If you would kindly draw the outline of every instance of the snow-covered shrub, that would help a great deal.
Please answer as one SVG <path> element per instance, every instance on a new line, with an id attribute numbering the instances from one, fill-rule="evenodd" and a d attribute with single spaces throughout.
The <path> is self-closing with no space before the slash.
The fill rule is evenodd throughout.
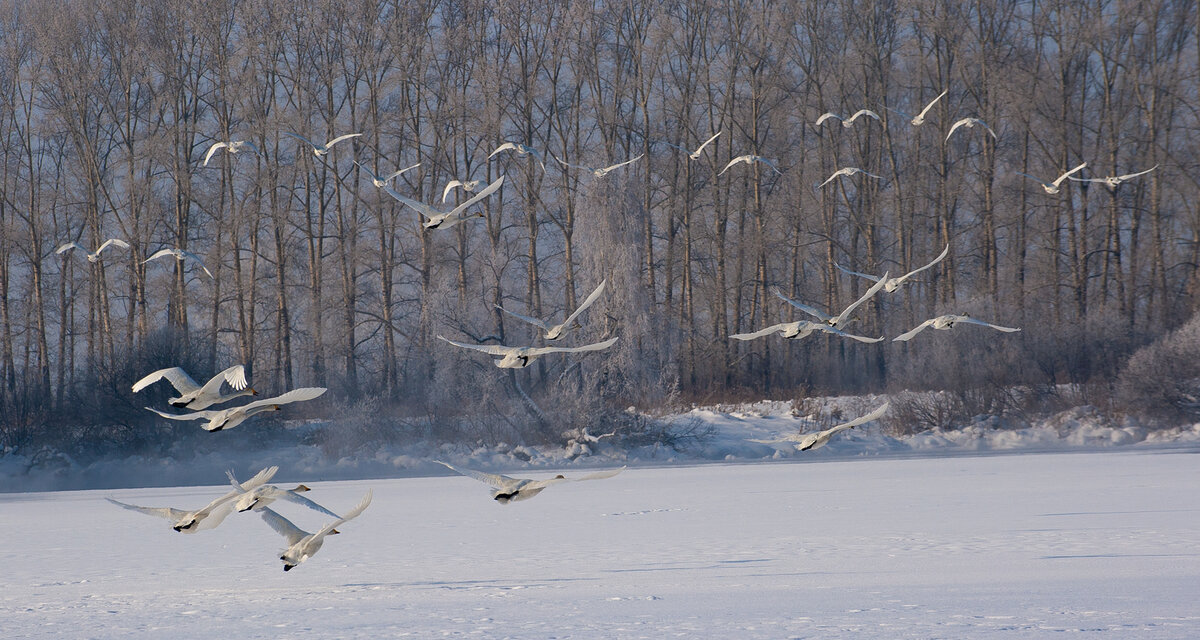
<path id="1" fill-rule="evenodd" d="M 1129 359 L 1116 384 L 1116 393 L 1118 404 L 1139 415 L 1174 422 L 1200 418 L 1200 313 L 1183 325 L 1135 352 Z"/>

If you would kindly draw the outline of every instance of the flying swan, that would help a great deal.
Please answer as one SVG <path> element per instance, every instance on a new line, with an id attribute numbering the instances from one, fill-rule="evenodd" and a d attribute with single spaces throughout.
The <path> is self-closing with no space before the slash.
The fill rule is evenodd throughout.
<path id="1" fill-rule="evenodd" d="M 242 406 L 219 410 L 203 410 L 192 413 L 178 415 L 165 413 L 152 408 L 145 408 L 165 418 L 180 421 L 203 420 L 209 421 L 201 427 L 207 431 L 217 431 L 236 427 L 249 418 L 260 413 L 280 410 L 284 404 L 315 399 L 324 393 L 327 388 L 301 388 L 293 390 L 276 397 L 252 402 Z"/>
<path id="2" fill-rule="evenodd" d="M 170 406 L 200 410 L 212 405 L 226 402 L 239 397 L 257 395 L 256 391 L 248 386 L 244 365 L 235 365 L 215 375 L 202 387 L 180 367 L 165 368 L 147 375 L 136 382 L 131 389 L 135 393 L 165 378 L 182 395 L 168 400 Z M 227 382 L 237 393 L 226 395 L 221 395 L 221 386 Z"/>
<path id="3" fill-rule="evenodd" d="M 470 477 L 489 485 L 493 488 L 492 498 L 502 504 L 530 499 L 552 484 L 570 481 L 583 481 L 610 478 L 622 472 L 626 467 L 594 473 L 576 478 L 567 478 L 560 474 L 550 479 L 538 480 L 511 477 L 498 474 L 492 474 L 458 467 L 442 461 L 436 461 L 448 468 L 464 476 Z"/>
<path id="4" fill-rule="evenodd" d="M 772 293 L 787 303 L 800 310 L 835 328 L 842 324 L 846 324 L 851 313 L 867 300 L 884 287 L 888 279 L 888 273 L 886 273 L 857 300 L 834 317 L 820 310 L 787 297 L 776 287 L 772 287 Z"/>
<path id="5" fill-rule="evenodd" d="M 738 163 L 743 163 L 750 164 L 756 162 L 762 163 L 766 165 L 778 174 L 782 174 L 773 161 L 757 155 L 749 154 L 734 158 L 717 174 L 718 176 L 726 172 L 729 168 Z"/>
<path id="6" fill-rule="evenodd" d="M 617 169 L 630 164 L 642 158 L 644 154 L 639 154 L 638 156 L 626 161 L 601 168 L 593 168 L 569 163 L 555 156 L 553 156 L 557 161 L 565 166 L 582 170 L 591 173 L 597 178 L 602 177 Z"/>
<path id="7" fill-rule="evenodd" d="M 240 152 L 245 148 L 248 148 L 256 153 L 260 153 L 257 147 L 251 142 L 244 140 L 223 142 L 217 142 L 210 146 L 205 155 L 203 166 L 207 166 L 211 158 L 222 148 L 226 149 L 229 154 L 236 154 Z"/>
<path id="8" fill-rule="evenodd" d="M 287 500 L 325 514 L 335 518 L 342 517 L 300 494 L 312 490 L 302 483 L 290 490 L 285 490 L 273 485 L 265 484 L 248 490 L 244 490 L 231 471 L 227 471 L 227 475 L 232 485 L 239 495 L 233 505 L 233 509 L 238 512 L 244 512 L 250 510 L 260 511 L 279 499 Z"/>
<path id="9" fill-rule="evenodd" d="M 552 341 L 559 339 L 566 331 L 575 326 L 574 322 L 578 316 L 594 303 L 605 289 L 606 280 L 602 280 L 595 290 L 586 298 L 582 304 L 561 323 L 552 326 L 546 321 L 510 311 L 499 305 L 494 305 L 499 310 L 540 328 L 545 331 L 545 339 Z"/>
<path id="10" fill-rule="evenodd" d="M 360 515 L 369 505 L 372 499 L 372 491 L 368 490 L 361 502 L 342 517 L 327 524 L 315 533 L 309 533 L 299 528 L 288 520 L 269 508 L 263 507 L 260 512 L 262 519 L 278 533 L 283 536 L 289 546 L 281 553 L 280 558 L 283 562 L 283 571 L 288 571 L 315 555 L 322 546 L 326 536 L 340 533 L 336 528 Z"/>
<path id="11" fill-rule="evenodd" d="M 947 256 L 950 245 L 948 244 L 941 254 L 929 263 L 904 275 L 894 278 L 887 279 L 884 283 L 883 290 L 888 293 L 894 292 L 911 277 L 937 264 Z M 876 282 L 881 280 L 880 276 L 875 276 L 850 270 L 843 267 L 839 264 L 835 263 L 835 267 L 848 274 L 864 278 Z"/>
<path id="12" fill-rule="evenodd" d="M 384 187 L 387 193 L 403 204 L 415 210 L 427 219 L 423 224 L 424 229 L 443 229 L 452 227 L 468 219 L 476 217 L 484 217 L 484 213 L 478 212 L 469 215 L 466 211 L 489 196 L 503 185 L 505 179 L 502 175 L 500 178 L 469 199 L 448 212 L 443 212 L 433 207 L 402 195 L 390 187 Z"/>
<path id="13" fill-rule="evenodd" d="M 1004 332 L 1013 332 L 1020 331 L 1020 329 L 1001 326 L 978 320 L 964 314 L 962 315 L 944 315 L 934 318 L 925 321 L 913 329 L 894 338 L 893 341 L 907 341 L 928 327 L 939 330 L 948 330 L 960 323 L 980 325 Z"/>
<path id="14" fill-rule="evenodd" d="M 1148 173 L 1155 170 L 1159 165 L 1156 164 L 1154 167 L 1140 172 L 1109 177 L 1081 179 L 1082 178 L 1069 177 L 1070 180 L 1081 182 L 1092 182 L 1103 183 L 1113 189 L 1117 187 L 1123 182 Z"/>
<path id="15" fill-rule="evenodd" d="M 321 158 L 328 155 L 332 146 L 342 141 L 363 135 L 359 133 L 346 134 L 335 138 L 324 144 L 319 144 L 315 143 L 303 136 L 289 132 L 282 132 L 283 134 L 301 141 L 312 147 L 314 156 Z"/>
<path id="16" fill-rule="evenodd" d="M 1047 194 L 1057 194 L 1060 190 L 1060 184 L 1070 176 L 1086 167 L 1087 163 L 1085 162 L 1081 164 L 1061 175 L 1051 183 L 1046 183 L 1031 175 L 1024 173 L 1018 172 L 1018 174 L 1034 180 L 1040 183 Z"/>
<path id="17" fill-rule="evenodd" d="M 238 488 L 214 500 L 204 507 L 194 511 L 188 511 L 171 508 L 144 507 L 120 502 L 111 498 L 105 498 L 110 502 L 123 508 L 170 520 L 175 531 L 186 533 L 195 533 L 201 530 L 212 529 L 219 525 L 230 512 L 232 506 L 231 501 L 246 491 L 253 490 L 267 482 L 279 470 L 275 465 L 261 471 L 245 483 L 241 484 Z"/>
<path id="18" fill-rule="evenodd" d="M 889 407 L 890 403 L 886 402 L 881 406 L 868 414 L 851 421 L 843 423 L 822 431 L 806 434 L 792 434 L 776 440 L 765 440 L 753 439 L 749 441 L 765 444 L 781 444 L 786 443 L 793 444 L 797 451 L 806 451 L 816 449 L 826 445 L 835 434 L 880 418 L 885 414 Z"/>
<path id="19" fill-rule="evenodd" d="M 576 347 L 518 347 L 499 345 L 489 345 L 469 344 L 453 341 L 438 335 L 439 339 L 459 347 L 483 352 L 493 356 L 501 356 L 493 363 L 499 368 L 523 368 L 527 366 L 540 356 L 552 353 L 571 353 L 595 351 L 606 349 L 612 346 L 619 338 L 614 337 L 602 342 Z"/>
<path id="20" fill-rule="evenodd" d="M 178 262 L 182 262 L 186 260 L 191 260 L 198 264 L 205 273 L 210 276 L 210 279 L 216 279 L 213 275 L 206 267 L 198 256 L 185 250 L 177 248 L 164 248 L 155 253 L 142 262 L 143 264 L 162 257 L 171 256 L 175 258 Z"/>
<path id="21" fill-rule="evenodd" d="M 811 335 L 815 330 L 866 343 L 874 343 L 882 341 L 884 337 L 872 338 L 847 333 L 827 324 L 801 320 L 794 322 L 776 324 L 752 333 L 732 334 L 729 338 L 746 341 L 764 337 L 778 332 L 783 338 L 799 340 Z"/>
<path id="22" fill-rule="evenodd" d="M 948 90 L 945 90 L 926 105 L 922 111 L 915 116 L 910 116 L 906 113 L 897 109 L 889 107 L 886 108 L 902 116 L 907 118 L 911 117 L 911 124 L 914 126 L 921 126 L 925 121 L 926 115 L 935 104 L 942 98 L 947 95 Z"/>

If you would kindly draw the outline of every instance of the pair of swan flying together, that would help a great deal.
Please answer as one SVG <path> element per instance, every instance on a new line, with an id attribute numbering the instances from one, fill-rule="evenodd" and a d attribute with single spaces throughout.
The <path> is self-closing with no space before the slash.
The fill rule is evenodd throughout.
<path id="1" fill-rule="evenodd" d="M 215 404 L 223 403 L 239 397 L 257 395 L 256 391 L 248 386 L 244 365 L 236 365 L 217 374 L 202 386 L 189 376 L 186 371 L 179 367 L 165 368 L 146 375 L 132 386 L 132 391 L 136 393 L 164 378 L 168 380 L 181 396 L 167 400 L 171 406 L 200 410 Z M 225 383 L 238 392 L 222 396 L 221 389 Z"/>

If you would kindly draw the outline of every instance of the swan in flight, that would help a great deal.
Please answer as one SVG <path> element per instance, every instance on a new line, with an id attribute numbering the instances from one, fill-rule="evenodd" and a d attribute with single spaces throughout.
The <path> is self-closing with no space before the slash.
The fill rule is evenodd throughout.
<path id="1" fill-rule="evenodd" d="M 961 315 L 944 315 L 934 318 L 925 321 L 913 329 L 894 338 L 893 341 L 907 341 L 928 327 L 940 330 L 948 330 L 960 323 L 973 324 L 987 327 L 1004 332 L 1013 332 L 1020 331 L 1020 329 L 1001 326 L 978 320 L 965 314 Z"/>
<path id="2" fill-rule="evenodd" d="M 269 508 L 263 507 L 260 512 L 262 519 L 278 533 L 283 536 L 289 546 L 281 553 L 280 558 L 284 563 L 283 568 L 285 573 L 315 555 L 322 546 L 326 536 L 340 533 L 336 528 L 360 515 L 370 505 L 373 493 L 369 489 L 360 503 L 341 517 L 327 524 L 314 533 L 309 533 L 299 528 L 288 520 Z"/>
<path id="3" fill-rule="evenodd" d="M 889 408 L 890 402 L 885 402 L 882 406 L 867 414 L 851 421 L 843 423 L 822 431 L 806 434 L 792 434 L 776 440 L 765 440 L 751 439 L 752 442 L 767 444 L 781 444 L 786 443 L 793 444 L 798 451 L 806 451 L 816 449 L 826 445 L 835 434 L 881 418 Z"/>
<path id="4" fill-rule="evenodd" d="M 961 127 L 964 127 L 970 129 L 977 125 L 981 126 L 989 132 L 994 139 L 998 139 L 995 133 L 986 123 L 980 119 L 971 117 L 967 117 L 959 120 L 952 125 L 945 139 L 946 142 L 954 132 Z"/>
<path id="5" fill-rule="evenodd" d="M 685 148 L 664 141 L 664 143 L 687 154 L 691 160 L 698 160 L 704 149 L 721 135 L 724 131 L 719 131 L 704 142 L 694 151 L 689 151 Z"/>
<path id="6" fill-rule="evenodd" d="M 614 170 L 632 163 L 642 158 L 644 154 L 641 154 L 629 160 L 602 168 L 593 168 L 569 163 L 555 156 L 553 156 L 557 161 L 565 166 L 579 169 L 591 173 L 598 178 L 606 175 Z"/>
<path id="7" fill-rule="evenodd" d="M 311 400 L 325 393 L 326 388 L 314 387 L 316 388 L 301 388 L 293 390 L 276 397 L 260 400 L 236 407 L 220 410 L 203 410 L 181 415 L 170 414 L 147 407 L 145 408 L 164 418 L 183 421 L 204 420 L 209 421 L 201 427 L 207 431 L 216 431 L 236 427 L 247 419 L 259 413 L 281 410 L 283 404 Z"/>
<path id="8" fill-rule="evenodd" d="M 882 176 L 876 175 L 855 167 L 845 167 L 836 171 L 823 182 L 816 186 L 814 189 L 820 189 L 835 179 L 841 176 L 852 176 L 858 173 L 877 179 L 882 179 Z"/>
<path id="9" fill-rule="evenodd" d="M 889 107 L 886 108 L 906 118 L 911 118 L 910 122 L 914 126 L 921 126 L 925 121 L 926 116 L 932 107 L 942 98 L 948 94 L 948 89 L 944 91 L 927 104 L 921 112 L 915 116 L 910 116 L 906 113 L 897 109 Z"/>
<path id="10" fill-rule="evenodd" d="M 610 478 L 622 472 L 626 467 L 594 473 L 575 478 L 567 478 L 560 474 L 552 478 L 544 480 L 536 480 L 510 477 L 504 475 L 487 473 L 458 467 L 442 461 L 436 461 L 448 468 L 464 476 L 471 477 L 493 487 L 492 498 L 502 504 L 525 500 L 533 497 L 550 485 L 570 481 L 583 481 Z"/>
<path id="11" fill-rule="evenodd" d="M 516 313 L 503 308 L 499 305 L 494 305 L 499 310 L 540 328 L 546 332 L 545 339 L 552 341 L 559 339 L 568 330 L 574 327 L 574 322 L 579 315 L 595 302 L 604 290 L 606 285 L 606 280 L 602 280 L 595 290 L 586 298 L 582 304 L 561 323 L 553 326 L 546 321 Z"/>
<path id="12" fill-rule="evenodd" d="M 776 287 L 772 287 L 772 293 L 789 304 L 802 311 L 835 328 L 842 324 L 846 324 L 851 313 L 885 286 L 888 279 L 888 273 L 886 273 L 857 300 L 851 304 L 836 316 L 832 316 L 820 310 L 787 297 Z"/>
<path id="13" fill-rule="evenodd" d="M 815 123 L 815 127 L 820 127 L 823 122 L 830 119 L 835 119 L 839 120 L 844 128 L 849 128 L 853 126 L 854 121 L 861 116 L 865 116 L 873 118 L 882 123 L 882 120 L 876 112 L 869 109 L 861 109 L 848 118 L 845 118 L 832 112 L 828 112 L 821 115 Z"/>
<path id="14" fill-rule="evenodd" d="M 94 252 L 88 252 L 86 248 L 79 244 L 73 241 L 62 245 L 56 250 L 56 254 L 61 254 L 69 250 L 77 248 L 86 253 L 87 260 L 92 263 L 98 262 L 101 253 L 106 247 L 113 246 L 129 249 L 130 245 L 124 240 L 114 238 L 110 238 L 100 245 L 98 249 Z"/>
<path id="15" fill-rule="evenodd" d="M 544 172 L 545 166 L 542 154 L 535 149 L 525 144 L 508 142 L 496 148 L 488 157 L 489 159 L 502 152 L 510 150 L 516 152 L 518 156 L 532 155 L 537 160 Z"/>
<path id="16" fill-rule="evenodd" d="M 1081 164 L 1061 175 L 1051 183 L 1046 183 L 1031 175 L 1019 172 L 1018 174 L 1034 180 L 1040 183 L 1046 193 L 1051 195 L 1059 193 L 1060 189 L 1060 184 L 1070 176 L 1086 167 L 1087 163 L 1085 162 Z"/>
<path id="17" fill-rule="evenodd" d="M 287 500 L 325 514 L 335 518 L 341 518 L 337 514 L 299 494 L 312 490 L 305 485 L 301 484 L 290 490 L 284 490 L 274 485 L 264 484 L 255 488 L 244 490 L 231 471 L 227 471 L 227 475 L 232 485 L 239 494 L 232 508 L 239 513 L 251 510 L 259 511 L 279 499 Z"/>
<path id="18" fill-rule="evenodd" d="M 185 250 L 177 248 L 164 248 L 155 253 L 142 262 L 144 264 L 152 260 L 167 256 L 172 256 L 178 261 L 191 260 L 197 263 L 200 267 L 212 279 L 216 278 L 206 267 L 198 256 Z"/>
<path id="19" fill-rule="evenodd" d="M 217 374 L 202 386 L 193 379 L 180 367 L 165 368 L 147 375 L 136 382 L 132 387 L 132 391 L 136 393 L 164 378 L 168 380 L 181 396 L 167 400 L 171 406 L 199 410 L 240 397 L 258 395 L 254 388 L 248 388 L 244 365 L 235 365 Z M 238 393 L 221 395 L 221 386 L 226 383 Z"/>
<path id="20" fill-rule="evenodd" d="M 419 167 L 421 163 L 417 163 L 413 165 L 396 171 L 383 178 L 376 174 L 370 169 L 354 160 L 354 164 L 368 173 L 372 180 L 373 185 L 378 188 L 384 188 L 388 186 L 392 180 L 406 172 Z"/>
<path id="21" fill-rule="evenodd" d="M 872 338 L 847 333 L 827 324 L 801 320 L 794 322 L 776 324 L 752 333 L 732 334 L 729 338 L 746 341 L 759 338 L 778 333 L 785 339 L 801 339 L 811 335 L 815 330 L 866 343 L 874 343 L 882 341 L 884 337 Z"/>
<path id="22" fill-rule="evenodd" d="M 443 191 L 442 203 L 445 203 L 448 197 L 448 195 L 455 187 L 460 187 L 466 192 L 470 193 L 475 191 L 477 187 L 481 184 L 481 180 L 475 180 L 463 181 L 455 179 L 447 183 Z"/>
<path id="23" fill-rule="evenodd" d="M 759 162 L 765 164 L 777 173 L 782 174 L 773 161 L 757 155 L 749 154 L 734 158 L 717 174 L 718 176 L 722 174 L 735 164 L 740 163 L 750 164 L 755 162 Z"/>
<path id="24" fill-rule="evenodd" d="M 194 511 L 188 511 L 171 508 L 142 507 L 117 501 L 111 498 L 105 498 L 110 502 L 123 508 L 170 520 L 175 531 L 186 533 L 195 533 L 200 530 L 211 529 L 219 525 L 230 512 L 232 507 L 232 501 L 245 491 L 252 491 L 269 481 L 278 470 L 275 465 L 261 471 L 248 481 L 238 486 L 238 488 L 214 500 L 204 507 Z"/>
<path id="25" fill-rule="evenodd" d="M 911 277 L 937 264 L 945 258 L 948 254 L 950 245 L 948 244 L 941 254 L 929 263 L 904 275 L 894 278 L 887 279 L 884 283 L 883 290 L 888 293 L 894 292 Z M 876 282 L 881 280 L 880 276 L 875 276 L 850 270 L 843 267 L 839 264 L 835 263 L 835 267 L 848 274 L 861 277 Z"/>
<path id="26" fill-rule="evenodd" d="M 1069 177 L 1070 180 L 1081 182 L 1092 182 L 1103 183 L 1114 189 L 1123 182 L 1148 173 L 1155 170 L 1159 165 L 1156 164 L 1154 167 L 1140 172 L 1122 175 L 1099 178 L 1089 178 L 1085 179 Z"/>
<path id="27" fill-rule="evenodd" d="M 236 154 L 240 152 L 245 148 L 248 148 L 256 153 L 260 153 L 257 147 L 251 142 L 244 140 L 237 140 L 239 141 L 217 142 L 210 146 L 205 155 L 203 166 L 207 166 L 211 158 L 222 148 L 226 149 L 229 154 Z"/>
<path id="28" fill-rule="evenodd" d="M 314 156 L 322 158 L 330 153 L 330 147 L 342 141 L 363 135 L 359 133 L 346 134 L 335 138 L 324 144 L 317 144 L 303 136 L 289 132 L 282 132 L 283 134 L 301 141 L 312 147 Z"/>
<path id="29" fill-rule="evenodd" d="M 484 217 L 484 213 L 478 212 L 468 215 L 467 210 L 488 197 L 502 186 L 505 178 L 502 176 L 469 199 L 448 212 L 443 212 L 433 207 L 402 195 L 390 187 L 385 187 L 386 192 L 400 202 L 414 209 L 427 219 L 423 224 L 424 229 L 440 229 L 449 228 L 474 217 Z"/>
<path id="30" fill-rule="evenodd" d="M 538 357 L 552 353 L 571 353 L 595 351 L 606 349 L 612 346 L 619 338 L 614 337 L 602 342 L 576 347 L 518 347 L 499 345 L 491 345 L 469 344 L 453 341 L 438 335 L 439 339 L 456 346 L 483 352 L 493 356 L 500 356 L 500 359 L 494 361 L 495 366 L 502 368 L 524 368 L 530 364 Z"/>

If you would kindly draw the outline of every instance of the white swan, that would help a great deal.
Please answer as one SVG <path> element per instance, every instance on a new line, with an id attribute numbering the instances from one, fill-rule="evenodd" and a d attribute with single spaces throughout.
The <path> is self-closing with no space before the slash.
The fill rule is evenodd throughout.
<path id="1" fill-rule="evenodd" d="M 470 193 L 475 191 L 477 187 L 481 184 L 482 180 L 475 180 L 463 181 L 455 179 L 449 181 L 446 185 L 443 190 L 442 202 L 445 203 L 448 197 L 448 195 L 455 187 L 460 187 L 466 192 Z"/>
<path id="2" fill-rule="evenodd" d="M 1047 183 L 1036 177 L 1025 173 L 1018 172 L 1018 174 L 1034 180 L 1040 183 L 1047 194 L 1057 194 L 1060 190 L 1060 184 L 1071 175 L 1081 170 L 1087 166 L 1085 162 L 1062 174 L 1051 183 Z"/>
<path id="3" fill-rule="evenodd" d="M 594 303 L 605 289 L 606 279 L 599 284 L 575 311 L 568 316 L 562 323 L 552 326 L 546 321 L 510 311 L 498 305 L 494 305 L 499 310 L 540 328 L 545 331 L 545 339 L 552 341 L 559 339 L 566 331 L 575 326 L 574 322 L 578 316 Z"/>
<path id="4" fill-rule="evenodd" d="M 265 484 L 245 491 L 230 470 L 226 472 L 235 490 L 240 493 L 233 505 L 233 509 L 238 512 L 244 512 L 248 510 L 259 511 L 279 499 L 287 500 L 325 514 L 335 518 L 342 517 L 300 494 L 312 490 L 302 483 L 289 490 L 285 490 L 273 485 Z"/>
<path id="5" fill-rule="evenodd" d="M 911 277 L 937 264 L 947 256 L 950 247 L 949 243 L 941 254 L 929 263 L 904 275 L 894 278 L 887 279 L 884 283 L 884 291 L 890 293 L 895 291 Z M 861 277 L 876 282 L 881 281 L 880 277 L 850 270 L 843 267 L 839 264 L 835 263 L 835 267 L 848 274 Z"/>
<path id="6" fill-rule="evenodd" d="M 219 410 L 204 410 L 182 415 L 169 414 L 149 407 L 145 408 L 167 419 L 183 421 L 202 420 L 209 421 L 201 427 L 207 431 L 216 431 L 236 427 L 247 419 L 259 413 L 281 410 L 282 405 L 294 402 L 311 400 L 325 393 L 326 388 L 299 388 L 276 397 L 252 402 L 242 406 Z"/>
<path id="7" fill-rule="evenodd" d="M 200 410 L 212 405 L 226 402 L 239 397 L 257 395 L 256 391 L 248 386 L 244 365 L 235 365 L 215 375 L 202 387 L 180 367 L 165 368 L 144 376 L 132 386 L 132 391 L 136 393 L 162 379 L 166 378 L 181 395 L 167 400 L 171 406 Z M 238 393 L 227 395 L 221 395 L 221 387 L 225 382 Z"/>
<path id="8" fill-rule="evenodd" d="M 882 179 L 882 176 L 876 175 L 856 167 L 846 167 L 837 170 L 823 182 L 815 186 L 815 189 L 819 189 L 840 176 L 852 176 L 858 173 L 877 179 Z"/>
<path id="9" fill-rule="evenodd" d="M 245 148 L 248 148 L 256 153 L 260 153 L 257 147 L 251 142 L 244 140 L 224 142 L 226 141 L 217 142 L 210 146 L 205 155 L 203 166 L 207 166 L 212 156 L 218 151 L 223 148 L 230 154 L 236 154 L 240 152 Z"/>
<path id="10" fill-rule="evenodd" d="M 847 307 L 839 314 L 832 316 L 820 310 L 787 297 L 776 287 L 772 287 L 772 293 L 789 304 L 802 311 L 835 328 L 842 324 L 847 324 L 850 314 L 858 307 L 884 287 L 889 275 L 885 272 L 883 276 L 858 299 Z"/>
<path id="11" fill-rule="evenodd" d="M 800 321 L 776 324 L 752 333 L 732 334 L 729 338 L 747 341 L 778 333 L 785 339 L 802 339 L 810 335 L 815 331 L 819 331 L 866 343 L 874 343 L 882 341 L 884 337 L 872 338 L 847 333 L 827 324 L 800 320 Z"/>
<path id="12" fill-rule="evenodd" d="M 962 315 L 944 315 L 934 318 L 925 321 L 913 329 L 894 338 L 893 341 L 907 341 L 928 327 L 940 330 L 948 330 L 961 323 L 980 325 L 1004 332 L 1013 332 L 1020 331 L 1020 329 L 1001 326 L 978 320 L 964 314 Z"/>
<path id="13" fill-rule="evenodd" d="M 555 156 L 553 156 L 557 161 L 565 166 L 579 169 L 591 173 L 598 178 L 606 175 L 614 170 L 630 164 L 642 158 L 644 154 L 639 154 L 638 156 L 626 161 L 601 168 L 593 168 L 569 163 Z"/>
<path id="14" fill-rule="evenodd" d="M 264 469 L 234 490 L 214 500 L 204 507 L 194 511 L 188 511 L 171 508 L 142 507 L 117 501 L 111 498 L 105 498 L 110 502 L 123 508 L 170 520 L 175 531 L 186 533 L 196 533 L 197 531 L 214 528 L 221 523 L 231 510 L 233 500 L 245 491 L 253 490 L 267 482 L 279 470 L 275 465 Z"/>
<path id="15" fill-rule="evenodd" d="M 576 347 L 518 347 L 499 345 L 485 345 L 461 343 L 443 337 L 438 334 L 438 338 L 453 345 L 486 353 L 493 356 L 500 356 L 500 359 L 494 361 L 495 366 L 502 368 L 523 368 L 527 366 L 540 356 L 552 353 L 576 353 L 602 350 L 611 347 L 619 338 L 614 337 L 602 342 Z"/>
<path id="16" fill-rule="evenodd" d="M 977 125 L 981 126 L 989 132 L 994 139 L 998 139 L 995 133 L 986 123 L 980 119 L 971 117 L 963 118 L 954 123 L 947 134 L 945 141 L 948 141 L 950 137 L 959 127 L 972 128 Z"/>
<path id="17" fill-rule="evenodd" d="M 687 154 L 691 160 L 698 160 L 704 149 L 721 135 L 724 131 L 719 131 L 704 142 L 694 151 L 690 151 L 687 149 L 664 141 L 664 143 Z"/>
<path id="18" fill-rule="evenodd" d="M 449 228 L 473 217 L 484 217 L 484 213 L 478 212 L 468 215 L 467 210 L 489 196 L 503 185 L 505 177 L 501 177 L 471 198 L 457 206 L 448 212 L 443 212 L 433 207 L 407 197 L 400 194 L 390 187 L 384 187 L 386 192 L 400 202 L 415 210 L 427 219 L 423 224 L 424 229 L 442 229 Z"/>
<path id="19" fill-rule="evenodd" d="M 492 498 L 502 504 L 525 500 L 533 497 L 549 486 L 557 483 L 571 481 L 583 481 L 610 478 L 622 472 L 626 467 L 590 474 L 576 478 L 567 478 L 560 474 L 550 479 L 538 480 L 515 478 L 503 475 L 487 473 L 458 467 L 442 461 L 436 461 L 448 468 L 462 475 L 476 479 L 493 487 Z"/>
<path id="20" fill-rule="evenodd" d="M 502 144 L 489 154 L 489 159 L 501 152 L 510 150 L 516 152 L 518 156 L 522 156 L 531 155 L 537 160 L 544 172 L 545 166 L 542 154 L 535 149 L 525 144 L 509 142 Z"/>
<path id="21" fill-rule="evenodd" d="M 303 136 L 289 132 L 282 132 L 283 134 L 301 141 L 312 147 L 314 156 L 322 158 L 330 153 L 330 147 L 342 141 L 363 135 L 362 133 L 355 133 L 339 136 L 323 144 L 318 144 L 310 140 Z"/>
<path id="22" fill-rule="evenodd" d="M 726 172 L 729 168 L 738 163 L 743 163 L 750 164 L 756 162 L 762 163 L 766 165 L 777 173 L 782 174 L 773 161 L 757 155 L 749 154 L 734 158 L 717 174 L 718 176 Z"/>
<path id="23" fill-rule="evenodd" d="M 914 126 L 921 126 L 925 121 L 926 115 L 935 104 L 942 98 L 948 94 L 948 89 L 944 91 L 927 104 L 921 112 L 915 116 L 910 116 L 905 112 L 889 107 L 886 108 L 906 118 L 911 118 L 910 122 Z"/>
<path id="24" fill-rule="evenodd" d="M 74 241 L 64 244 L 57 248 L 56 254 L 61 254 L 71 249 L 78 249 L 85 252 L 88 261 L 92 263 L 98 262 L 101 253 L 106 247 L 113 246 L 129 249 L 130 245 L 124 240 L 114 238 L 110 238 L 100 245 L 95 252 L 88 252 L 87 249 Z"/>
<path id="25" fill-rule="evenodd" d="M 383 188 L 388 186 L 392 180 L 408 171 L 419 167 L 421 163 L 417 163 L 405 168 L 397 170 L 385 177 L 382 177 L 374 173 L 372 170 L 354 160 L 354 164 L 358 166 L 366 172 L 370 177 L 374 186 L 378 188 Z"/>
<path id="26" fill-rule="evenodd" d="M 828 112 L 821 115 L 814 124 L 818 127 L 825 121 L 831 119 L 835 119 L 839 120 L 844 128 L 849 128 L 853 126 L 854 121 L 861 116 L 865 116 L 873 118 L 882 123 L 882 120 L 877 113 L 869 109 L 860 109 L 849 118 L 845 118 L 832 112 Z"/>
<path id="27" fill-rule="evenodd" d="M 793 444 L 798 451 L 806 451 L 816 449 L 826 445 L 835 434 L 880 418 L 884 415 L 890 406 L 890 402 L 885 402 L 882 406 L 867 414 L 849 422 L 843 423 L 822 431 L 806 434 L 792 434 L 776 440 L 767 440 L 751 439 L 752 442 L 767 444 L 781 444 L 786 443 Z"/>
<path id="28" fill-rule="evenodd" d="M 196 255 L 188 251 L 177 248 L 164 248 L 155 253 L 142 262 L 144 264 L 152 260 L 167 256 L 173 256 L 177 261 L 182 262 L 186 259 L 196 262 L 200 267 L 212 279 L 216 278 L 205 266 L 200 258 Z"/>
<path id="29" fill-rule="evenodd" d="M 1157 169 L 1159 165 L 1156 164 L 1154 167 L 1143 171 L 1128 174 L 1098 178 L 1080 179 L 1082 178 L 1069 177 L 1070 180 L 1081 182 L 1092 182 L 1103 183 L 1114 189 L 1122 183 L 1133 178 L 1146 174 Z"/>
<path id="30" fill-rule="evenodd" d="M 372 491 L 369 489 L 360 503 L 341 517 L 327 524 L 315 533 L 309 533 L 299 528 L 288 520 L 269 508 L 263 507 L 260 512 L 262 519 L 286 540 L 289 546 L 281 553 L 280 558 L 284 564 L 282 569 L 286 572 L 315 555 L 322 546 L 326 536 L 340 533 L 336 528 L 360 515 L 369 505 L 372 499 Z"/>

